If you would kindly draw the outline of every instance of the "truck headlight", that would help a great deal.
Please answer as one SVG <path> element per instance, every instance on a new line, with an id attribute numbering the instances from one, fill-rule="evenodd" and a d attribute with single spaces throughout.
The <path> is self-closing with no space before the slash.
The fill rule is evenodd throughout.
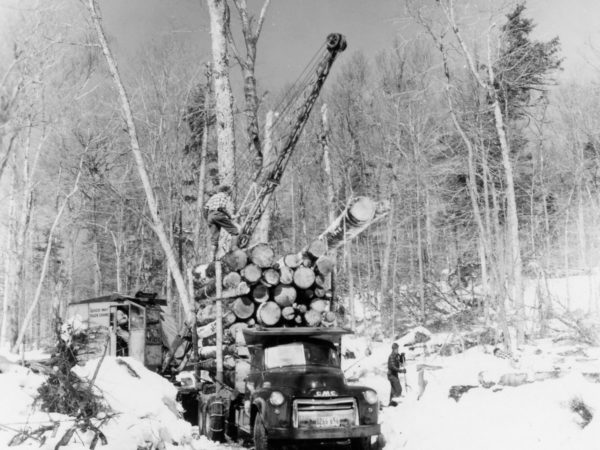
<path id="1" fill-rule="evenodd" d="M 372 390 L 368 390 L 363 392 L 363 395 L 367 403 L 372 405 L 373 404 L 377 403 L 378 399 L 377 393 Z"/>
<path id="2" fill-rule="evenodd" d="M 270 396 L 269 398 L 269 402 L 274 406 L 279 406 L 283 404 L 285 400 L 285 398 L 281 392 L 277 391 L 273 391 Z"/>

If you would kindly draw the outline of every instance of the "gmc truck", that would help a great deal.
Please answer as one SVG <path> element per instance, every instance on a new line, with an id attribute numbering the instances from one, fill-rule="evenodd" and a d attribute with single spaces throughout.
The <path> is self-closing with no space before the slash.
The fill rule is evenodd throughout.
<path id="1" fill-rule="evenodd" d="M 380 429 L 378 422 L 379 403 L 376 392 L 370 388 L 348 384 L 341 368 L 341 337 L 352 332 L 341 328 L 300 328 L 271 328 L 242 330 L 249 359 L 238 358 L 234 375 L 228 384 L 233 384 L 234 388 L 219 386 L 211 381 L 203 381 L 198 393 L 198 423 L 200 433 L 221 441 L 226 435 L 232 439 L 246 438 L 247 443 L 253 442 L 256 450 L 282 449 L 288 444 L 341 444 L 356 450 L 379 449 Z"/>

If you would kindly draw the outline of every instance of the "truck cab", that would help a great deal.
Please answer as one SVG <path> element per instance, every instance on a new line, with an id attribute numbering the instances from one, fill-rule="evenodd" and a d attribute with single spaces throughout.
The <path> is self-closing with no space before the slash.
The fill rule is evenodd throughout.
<path id="1" fill-rule="evenodd" d="M 279 449 L 290 443 L 305 443 L 350 444 L 353 449 L 376 449 L 380 430 L 378 419 L 379 404 L 376 392 L 368 387 L 354 386 L 347 383 L 340 365 L 340 352 L 341 337 L 351 332 L 340 328 L 268 328 L 264 329 L 244 329 L 243 333 L 250 355 L 246 376 L 238 387 L 240 393 L 229 405 L 226 414 L 229 423 L 223 428 L 236 435 L 243 434 L 253 439 L 256 450 Z"/>

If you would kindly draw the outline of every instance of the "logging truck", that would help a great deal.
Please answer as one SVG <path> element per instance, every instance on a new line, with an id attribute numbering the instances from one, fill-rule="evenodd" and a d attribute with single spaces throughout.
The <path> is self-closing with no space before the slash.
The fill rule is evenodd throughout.
<path id="1" fill-rule="evenodd" d="M 197 419 L 200 432 L 215 440 L 223 440 L 226 436 L 233 440 L 246 438 L 248 442 L 253 442 L 256 450 L 279 449 L 290 443 L 350 445 L 353 450 L 378 448 L 380 432 L 378 421 L 379 404 L 376 392 L 370 388 L 348 384 L 341 368 L 341 337 L 351 332 L 341 328 L 294 327 L 286 328 L 245 329 L 241 332 L 243 343 L 240 347 L 249 357 L 239 356 L 232 375 L 221 388 L 211 381 L 201 380 L 197 397 Z M 187 401 L 192 408 L 195 400 Z"/>
<path id="2" fill-rule="evenodd" d="M 110 354 L 118 354 L 119 328 L 125 313 L 138 319 L 128 323 L 127 353 L 174 380 L 188 420 L 197 424 L 200 432 L 215 440 L 246 438 L 255 445 L 256 450 L 278 449 L 289 443 L 302 442 L 350 445 L 354 449 L 375 449 L 379 443 L 378 400 L 374 389 L 347 384 L 340 366 L 342 336 L 351 332 L 336 326 L 332 273 L 336 249 L 387 214 L 390 203 L 373 201 L 364 197 L 351 199 L 342 213 L 320 236 L 300 252 L 275 259 L 272 248 L 263 243 L 250 246 L 252 235 L 290 159 L 292 152 L 336 56 L 346 48 L 346 39 L 338 33 L 327 37 L 325 52 L 317 61 L 313 76 L 299 93 L 299 104 L 292 108 L 294 116 L 291 120 L 280 120 L 288 127 L 274 146 L 278 156 L 267 172 L 256 176 L 257 184 L 247 191 L 256 197 L 239 210 L 247 210 L 238 241 L 238 248 L 210 263 L 201 265 L 188 272 L 197 307 L 196 324 L 186 324 L 169 344 L 169 350 L 164 356 L 161 367 L 157 365 L 159 349 L 166 350 L 156 339 L 147 339 L 157 317 L 165 319 L 153 304 L 131 297 L 110 298 L 83 302 L 72 307 L 87 317 L 88 322 L 110 328 Z M 102 316 L 101 322 L 95 319 L 95 313 Z"/>

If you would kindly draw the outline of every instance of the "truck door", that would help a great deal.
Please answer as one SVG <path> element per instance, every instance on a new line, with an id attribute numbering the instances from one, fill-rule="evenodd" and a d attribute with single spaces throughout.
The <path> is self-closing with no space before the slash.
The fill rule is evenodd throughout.
<path id="1" fill-rule="evenodd" d="M 146 326 L 145 313 L 145 309 L 137 304 L 129 303 L 129 330 L 130 334 L 129 341 L 129 356 L 135 358 L 144 364 L 145 348 L 145 330 Z"/>

